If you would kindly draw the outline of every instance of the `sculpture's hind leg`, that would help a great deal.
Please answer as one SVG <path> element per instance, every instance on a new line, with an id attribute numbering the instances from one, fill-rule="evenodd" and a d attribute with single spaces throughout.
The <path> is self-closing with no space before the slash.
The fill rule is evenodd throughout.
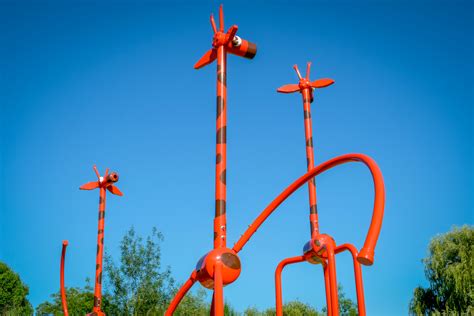
<path id="1" fill-rule="evenodd" d="M 336 254 L 340 253 L 344 251 L 348 251 L 351 253 L 353 261 L 354 273 L 356 288 L 357 299 L 358 313 L 360 316 L 364 316 L 366 315 L 364 294 L 362 276 L 361 264 L 357 261 L 358 252 L 355 246 L 348 244 L 341 244 L 334 249 Z"/>
<path id="2" fill-rule="evenodd" d="M 275 271 L 275 285 L 276 307 L 276 314 L 277 316 L 281 316 L 283 315 L 282 304 L 282 296 L 281 279 L 281 275 L 282 271 L 286 265 L 298 263 L 305 261 L 305 257 L 303 256 L 295 256 L 297 257 L 293 257 L 287 258 L 281 261 L 278 265 Z"/>

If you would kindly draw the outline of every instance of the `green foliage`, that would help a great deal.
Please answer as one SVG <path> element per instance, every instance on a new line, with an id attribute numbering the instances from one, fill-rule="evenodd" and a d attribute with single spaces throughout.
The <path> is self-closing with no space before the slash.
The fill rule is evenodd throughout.
<path id="1" fill-rule="evenodd" d="M 13 271 L 4 263 L 0 261 L 0 315 L 33 315 L 33 309 L 27 298 L 29 292 L 29 288 L 21 280 L 18 274 Z"/>
<path id="2" fill-rule="evenodd" d="M 174 315 L 179 316 L 193 315 L 200 316 L 209 316 L 209 309 L 208 305 L 209 305 L 206 301 L 207 293 L 203 288 L 199 288 L 196 294 L 188 293 L 182 300 L 174 314 Z"/>
<path id="3" fill-rule="evenodd" d="M 341 316 L 357 316 L 358 314 L 357 305 L 350 299 L 346 297 L 345 293 L 341 284 L 339 284 L 338 287 L 338 293 L 339 311 Z M 321 310 L 325 313 L 327 313 L 327 308 L 326 306 Z"/>
<path id="4" fill-rule="evenodd" d="M 474 248 L 474 228 L 468 225 L 459 228 L 455 227 L 449 232 L 435 237 L 430 241 L 428 255 L 423 261 L 425 268 L 425 275 L 429 282 L 429 288 L 418 287 L 414 290 L 414 294 L 409 306 L 409 310 L 411 314 L 421 315 L 436 314 L 467 314 L 472 315 L 474 312 L 473 264 Z"/>
<path id="5" fill-rule="evenodd" d="M 93 290 L 89 283 L 89 279 L 86 279 L 86 286 L 83 288 L 76 287 L 66 288 L 66 293 L 68 308 L 69 315 L 84 315 L 92 312 L 94 297 Z M 45 301 L 36 307 L 36 315 L 63 315 L 63 312 L 60 291 L 51 295 L 52 301 Z M 102 299 L 102 305 L 103 309 L 106 313 L 111 310 L 109 295 L 104 295 Z"/>
<path id="6" fill-rule="evenodd" d="M 137 236 L 133 228 L 131 228 L 122 239 L 120 247 L 121 252 L 120 261 L 120 265 L 116 265 L 112 258 L 108 255 L 105 256 L 106 288 L 111 298 L 111 307 L 113 308 L 109 313 L 115 315 L 139 315 L 162 314 L 166 308 L 173 292 L 174 281 L 169 268 L 162 269 L 161 264 L 161 249 L 160 244 L 163 239 L 163 235 L 154 228 L 151 235 L 144 242 L 141 236 Z"/>
<path id="7" fill-rule="evenodd" d="M 283 306 L 283 314 L 286 316 L 317 316 L 321 315 L 316 309 L 307 304 L 297 301 L 294 301 L 286 303 Z M 275 309 L 270 309 L 273 310 Z"/>
<path id="8" fill-rule="evenodd" d="M 109 254 L 105 254 L 104 275 L 104 291 L 102 310 L 108 315 L 144 315 L 153 316 L 163 315 L 177 290 L 169 268 L 163 268 L 161 264 L 161 243 L 163 239 L 162 235 L 154 228 L 151 235 L 144 239 L 136 234 L 132 227 L 125 235 L 120 244 L 120 256 L 117 264 Z M 173 315 L 179 316 L 207 316 L 210 312 L 210 305 L 206 290 L 200 288 L 196 292 L 188 292 Z M 83 315 L 92 312 L 94 294 L 91 285 L 87 285 L 83 288 L 67 288 L 68 311 L 72 315 Z M 319 316 L 324 314 L 307 304 L 297 301 L 284 303 L 283 310 L 285 316 Z M 51 295 L 53 301 L 40 304 L 36 309 L 37 315 L 62 315 L 60 292 Z M 356 315 L 354 303 L 345 297 L 341 287 L 339 291 L 342 315 Z M 271 308 L 261 311 L 255 308 L 248 308 L 243 314 L 247 316 L 266 316 L 275 315 L 275 309 Z M 226 303 L 224 307 L 226 316 L 235 316 L 242 315 Z"/>
<path id="9" fill-rule="evenodd" d="M 283 314 L 286 316 L 322 316 L 327 314 L 326 307 L 323 307 L 322 311 L 320 312 L 308 304 L 296 300 L 288 302 L 283 305 Z M 340 315 L 347 316 L 357 316 L 357 307 L 355 303 L 350 299 L 346 297 L 343 288 L 339 284 L 338 289 L 339 307 Z M 272 316 L 276 315 L 275 308 L 268 308 L 263 311 L 259 311 L 256 307 L 248 307 L 244 312 L 244 316 Z"/>
<path id="10" fill-rule="evenodd" d="M 308 304 L 303 303 L 299 301 L 292 301 L 284 304 L 283 307 L 283 314 L 286 316 L 320 316 L 324 314 L 319 313 L 316 309 L 312 307 Z M 244 316 L 272 316 L 276 315 L 275 308 L 269 308 L 263 311 L 259 311 L 256 307 L 248 307 L 244 312 Z"/>
<path id="11" fill-rule="evenodd" d="M 92 292 L 79 288 L 67 288 L 66 293 L 68 306 L 68 310 L 71 315 L 84 315 L 91 312 L 93 307 L 93 298 L 94 296 Z M 52 299 L 52 302 L 44 302 L 37 306 L 36 311 L 37 315 L 63 315 L 60 291 L 51 295 Z"/>

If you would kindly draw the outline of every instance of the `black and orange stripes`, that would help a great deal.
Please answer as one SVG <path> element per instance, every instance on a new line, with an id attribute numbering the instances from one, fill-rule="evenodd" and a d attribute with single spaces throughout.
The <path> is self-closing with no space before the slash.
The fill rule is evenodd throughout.
<path id="1" fill-rule="evenodd" d="M 101 186 L 100 189 L 99 207 L 98 226 L 97 244 L 96 267 L 95 280 L 94 297 L 94 301 L 93 312 L 99 313 L 101 312 L 102 294 L 102 282 L 103 262 L 104 240 L 105 216 L 106 190 L 106 186 Z"/>
<path id="2" fill-rule="evenodd" d="M 312 129 L 311 110 L 312 92 L 312 88 L 305 88 L 302 92 L 303 99 L 305 135 L 306 143 L 307 170 L 314 168 L 314 155 L 313 144 Z M 311 236 L 315 236 L 319 233 L 319 229 L 317 207 L 317 202 L 316 189 L 315 178 L 312 178 L 308 183 L 308 187 L 310 210 L 309 219 L 310 217 L 310 222 Z"/>
<path id="3" fill-rule="evenodd" d="M 217 48 L 217 78 L 216 121 L 216 156 L 215 179 L 215 207 L 214 230 L 214 248 L 222 247 L 226 247 L 226 143 L 227 139 L 226 135 L 227 125 L 227 98 L 226 75 L 226 53 L 224 45 Z"/>
<path id="4" fill-rule="evenodd" d="M 97 237 L 96 269 L 95 278 L 94 297 L 93 312 L 87 315 L 91 315 L 104 316 L 105 314 L 101 311 L 102 299 L 102 283 L 103 263 L 104 241 L 106 198 L 106 190 L 115 195 L 123 196 L 123 194 L 114 184 L 118 181 L 119 177 L 117 173 L 113 172 L 109 174 L 109 169 L 106 169 L 104 177 L 101 177 L 95 165 L 93 168 L 98 180 L 84 184 L 79 188 L 82 190 L 92 190 L 98 188 L 100 192 L 99 199 L 99 205 L 98 224 Z M 63 299 L 65 302 L 65 294 Z"/>
<path id="5" fill-rule="evenodd" d="M 238 29 L 237 25 L 232 25 L 227 32 L 224 32 L 224 17 L 222 4 L 219 9 L 219 27 L 218 29 L 213 15 L 210 16 L 210 21 L 213 31 L 212 48 L 205 53 L 194 66 L 196 70 L 217 61 L 217 71 L 216 122 L 215 191 L 215 214 L 213 226 L 214 249 L 203 257 L 199 262 L 196 270 L 188 281 L 181 288 L 171 302 L 165 314 L 168 316 L 172 315 L 181 300 L 193 284 L 198 281 L 204 286 L 214 290 L 211 308 L 211 315 L 224 316 L 224 305 L 223 286 L 235 281 L 240 273 L 240 261 L 234 252 L 226 247 L 227 240 L 226 227 L 226 165 L 227 159 L 226 155 L 227 137 L 227 114 L 226 59 L 228 53 L 251 59 L 256 55 L 257 49 L 256 45 L 245 40 L 236 35 Z"/>
<path id="6" fill-rule="evenodd" d="M 302 94 L 303 102 L 303 111 L 305 131 L 306 157 L 307 163 L 307 170 L 309 171 L 314 168 L 314 157 L 311 112 L 311 104 L 313 101 L 313 89 L 326 87 L 335 82 L 331 79 L 321 79 L 311 82 L 309 78 L 310 74 L 311 63 L 308 61 L 306 73 L 306 77 L 302 77 L 296 64 L 293 68 L 296 72 L 299 79 L 299 84 L 291 84 L 285 85 L 277 89 L 278 92 L 283 93 L 290 93 L 299 92 Z M 309 214 L 311 234 L 312 238 L 313 238 L 319 234 L 318 214 L 315 179 L 313 178 L 308 181 L 309 206 L 310 214 Z"/>

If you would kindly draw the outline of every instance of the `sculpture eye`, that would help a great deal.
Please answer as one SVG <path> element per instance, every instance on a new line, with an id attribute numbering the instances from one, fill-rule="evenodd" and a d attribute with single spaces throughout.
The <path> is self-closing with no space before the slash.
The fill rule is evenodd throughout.
<path id="1" fill-rule="evenodd" d="M 242 43 L 242 39 L 238 36 L 234 36 L 234 37 L 232 41 L 233 46 L 236 47 L 240 46 Z"/>

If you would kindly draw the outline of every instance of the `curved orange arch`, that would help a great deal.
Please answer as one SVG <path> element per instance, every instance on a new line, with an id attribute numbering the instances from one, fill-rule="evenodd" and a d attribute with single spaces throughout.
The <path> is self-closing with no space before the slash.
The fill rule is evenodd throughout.
<path id="1" fill-rule="evenodd" d="M 289 186 L 272 201 L 261 213 L 254 221 L 234 245 L 233 250 L 238 253 L 249 240 L 256 231 L 281 203 L 282 203 L 293 193 L 312 178 L 338 165 L 350 162 L 363 162 L 369 169 L 373 178 L 375 194 L 373 212 L 369 229 L 363 246 L 356 259 L 362 264 L 367 265 L 372 265 L 374 261 L 374 252 L 381 228 L 384 214 L 385 196 L 385 191 L 383 177 L 379 168 L 373 159 L 366 155 L 354 153 L 339 156 L 331 159 L 310 170 L 306 174 L 299 178 Z"/>
<path id="2" fill-rule="evenodd" d="M 67 316 L 69 315 L 68 312 L 66 296 L 66 292 L 64 283 L 64 279 L 65 259 L 66 249 L 68 245 L 68 241 L 64 239 L 62 246 L 62 250 L 60 268 L 60 290 L 62 305 L 64 315 Z"/>
<path id="3" fill-rule="evenodd" d="M 357 261 L 362 264 L 367 265 L 372 265 L 374 261 L 374 252 L 382 224 L 384 212 L 385 198 L 385 191 L 383 177 L 379 168 L 373 159 L 366 155 L 354 153 L 352 154 L 347 154 L 336 157 L 325 162 L 310 170 L 291 184 L 266 207 L 254 221 L 234 245 L 233 250 L 238 253 L 245 245 L 256 231 L 281 203 L 283 203 L 288 197 L 312 178 L 336 166 L 350 162 L 361 162 L 365 164 L 371 172 L 374 184 L 375 193 L 372 220 L 363 247 L 357 256 Z M 168 307 L 165 315 L 172 315 L 175 310 L 181 301 L 196 281 L 196 271 L 194 270 L 189 278 L 179 290 Z"/>

